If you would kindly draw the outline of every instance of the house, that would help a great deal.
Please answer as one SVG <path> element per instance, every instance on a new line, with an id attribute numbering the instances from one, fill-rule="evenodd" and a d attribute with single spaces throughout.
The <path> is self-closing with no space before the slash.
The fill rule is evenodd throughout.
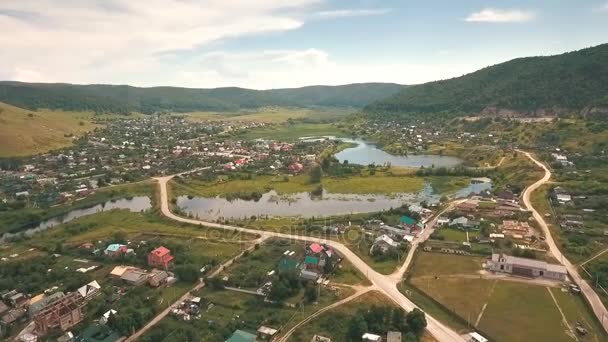
<path id="1" fill-rule="evenodd" d="M 248 332 L 241 330 L 235 330 L 233 333 L 225 342 L 253 342 L 257 341 L 257 336 Z"/>
<path id="2" fill-rule="evenodd" d="M 170 250 L 162 246 L 160 246 L 149 253 L 148 258 L 148 265 L 166 270 L 168 270 L 171 266 L 174 258 L 171 254 Z"/>
<path id="3" fill-rule="evenodd" d="M 515 257 L 497 253 L 493 253 L 491 260 L 487 263 L 488 267 L 491 271 L 512 274 L 514 275 L 532 278 L 541 277 L 553 280 L 561 281 L 565 281 L 567 277 L 567 270 L 563 265 L 550 264 L 544 261 Z"/>
<path id="4" fill-rule="evenodd" d="M 166 283 L 166 282 L 169 277 L 170 276 L 168 272 L 164 271 L 153 271 L 150 275 L 148 279 L 148 282 L 150 286 L 154 287 L 158 287 Z"/>
<path id="5" fill-rule="evenodd" d="M 402 333 L 397 331 L 390 331 L 387 333 L 387 337 L 386 342 L 401 342 L 402 340 Z"/>
<path id="6" fill-rule="evenodd" d="M 145 271 L 137 269 L 129 269 L 122 274 L 121 279 L 129 284 L 134 286 L 138 286 L 142 285 L 147 281 L 148 275 Z"/>
<path id="7" fill-rule="evenodd" d="M 4 302 L 0 301 L 0 315 L 4 314 L 5 313 L 10 309 Z"/>
<path id="8" fill-rule="evenodd" d="M 400 243 L 395 241 L 387 235 L 385 234 L 382 235 L 375 239 L 373 246 L 372 244 L 372 249 L 378 248 L 383 252 L 381 253 L 385 253 L 390 249 L 399 247 Z"/>
<path id="9" fill-rule="evenodd" d="M 101 287 L 98 282 L 94 280 L 94 281 L 91 282 L 79 288 L 77 291 L 81 296 L 81 297 L 85 299 L 89 299 L 99 294 L 100 292 Z"/>
<path id="10" fill-rule="evenodd" d="M 415 229 L 417 221 L 414 219 L 408 216 L 402 216 L 401 218 L 400 216 L 400 221 L 399 226 L 401 226 L 403 228 Z"/>
<path id="11" fill-rule="evenodd" d="M 258 337 L 262 339 L 263 340 L 270 340 L 277 334 L 278 330 L 268 327 L 264 326 L 260 326 L 257 331 Z"/>
<path id="12" fill-rule="evenodd" d="M 311 342 L 331 342 L 331 340 L 330 338 L 319 335 L 314 335 L 312 339 L 311 338 Z"/>
<path id="13" fill-rule="evenodd" d="M 116 277 L 120 278 L 125 272 L 129 270 L 134 268 L 135 267 L 127 266 L 117 266 L 111 271 L 110 275 Z"/>
<path id="14" fill-rule="evenodd" d="M 442 216 L 437 219 L 437 224 L 441 226 L 446 225 L 450 223 L 450 219 Z"/>
<path id="15" fill-rule="evenodd" d="M 325 248 L 321 245 L 317 243 L 314 243 L 310 245 L 309 244 L 308 248 L 310 252 L 310 253 L 315 254 L 321 253 Z"/>
<path id="16" fill-rule="evenodd" d="M 319 259 L 318 257 L 310 256 L 306 256 L 304 260 L 304 263 L 307 269 L 311 269 L 316 270 L 319 268 Z"/>
<path id="17" fill-rule="evenodd" d="M 117 313 L 117 311 L 113 309 L 111 309 L 109 310 L 103 314 L 99 321 L 99 323 L 103 325 L 107 324 L 110 318 L 110 316 L 118 314 Z"/>
<path id="18" fill-rule="evenodd" d="M 522 222 L 511 220 L 505 220 L 500 226 L 499 224 L 499 229 L 504 233 L 512 235 L 520 235 L 528 237 L 533 235 L 532 227 L 526 222 Z"/>
<path id="19" fill-rule="evenodd" d="M 19 319 L 25 316 L 26 312 L 26 310 L 22 308 L 14 308 L 9 311 L 3 315 L 0 319 L 0 323 L 5 326 L 12 324 Z"/>
<path id="20" fill-rule="evenodd" d="M 380 342 L 382 341 L 382 337 L 381 336 L 369 333 L 365 333 L 364 335 L 363 333 L 362 340 L 364 342 Z"/>
<path id="21" fill-rule="evenodd" d="M 18 293 L 15 291 L 11 291 L 8 295 L 8 300 L 11 306 L 15 308 L 23 308 L 28 306 L 30 301 L 29 300 L 23 293 Z"/>
<path id="22" fill-rule="evenodd" d="M 39 312 L 51 303 L 56 300 L 64 297 L 66 295 L 62 292 L 57 292 L 53 294 L 48 296 L 43 297 L 39 300 L 32 304 L 28 307 L 28 316 L 33 317 Z"/>
<path id="23" fill-rule="evenodd" d="M 287 168 L 293 173 L 296 174 L 302 171 L 303 169 L 303 165 L 300 163 L 296 162 L 292 164 Z"/>
<path id="24" fill-rule="evenodd" d="M 476 332 L 472 332 L 471 334 L 470 332 L 470 337 L 469 342 L 488 342 L 488 339 L 487 339 L 478 333 Z"/>
<path id="25" fill-rule="evenodd" d="M 116 244 L 111 244 L 104 250 L 104 254 L 109 257 L 115 257 L 126 254 L 128 249 L 127 246 L 121 244 L 115 243 Z"/>
<path id="26" fill-rule="evenodd" d="M 453 227 L 461 229 L 474 229 L 479 227 L 479 223 L 475 221 L 470 220 L 467 218 L 463 216 L 457 218 L 452 220 L 449 224 L 450 227 Z"/>
<path id="27" fill-rule="evenodd" d="M 310 280 L 315 281 L 319 278 L 319 274 L 317 272 L 306 270 L 302 270 L 299 277 L 305 280 Z"/>
<path id="28" fill-rule="evenodd" d="M 556 197 L 557 201 L 561 204 L 564 204 L 571 201 L 572 200 L 571 195 L 567 194 L 557 194 Z"/>
<path id="29" fill-rule="evenodd" d="M 459 211 L 466 212 L 474 212 L 476 211 L 478 206 L 478 201 L 468 200 L 466 202 L 460 203 L 456 205 L 456 209 Z"/>

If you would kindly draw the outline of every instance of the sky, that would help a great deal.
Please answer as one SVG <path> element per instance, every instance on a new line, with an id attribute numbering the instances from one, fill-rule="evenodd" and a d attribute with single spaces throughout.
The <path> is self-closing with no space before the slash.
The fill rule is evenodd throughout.
<path id="1" fill-rule="evenodd" d="M 233 86 L 261 89 L 371 82 L 388 82 L 414 84 L 460 76 L 484 67 L 519 57 L 557 54 L 608 42 L 608 0 L 557 1 L 553 0 L 520 1 L 514 0 L 425 0 L 156 0 L 0 0 L 0 79 L 30 82 L 59 82 L 83 84 L 128 84 L 136 86 L 172 86 L 206 88 Z"/>

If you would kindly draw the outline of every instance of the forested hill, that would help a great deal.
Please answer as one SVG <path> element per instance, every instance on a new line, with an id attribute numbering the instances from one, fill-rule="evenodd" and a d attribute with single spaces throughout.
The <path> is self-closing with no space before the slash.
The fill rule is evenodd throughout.
<path id="1" fill-rule="evenodd" d="M 554 56 L 520 58 L 496 65 L 456 78 L 410 86 L 395 94 L 366 107 L 365 112 L 369 115 L 406 115 L 436 113 L 446 113 L 454 115 L 464 115 L 484 113 L 493 114 L 518 114 L 523 115 L 566 114 L 581 113 L 597 106 L 608 106 L 608 44 Z"/>
<path id="2" fill-rule="evenodd" d="M 82 85 L 60 84 L 41 84 L 14 82 L 0 82 L 0 101 L 22 108 L 33 109 L 43 108 L 79 111 L 88 110 L 104 113 L 127 113 L 131 112 L 152 113 L 167 111 L 179 112 L 202 111 L 234 111 L 272 105 L 302 107 L 318 106 L 337 107 L 352 107 L 359 108 L 399 91 L 404 86 L 387 83 L 367 83 L 338 86 L 314 86 L 294 89 L 256 90 L 232 87 L 226 88 L 202 89 L 167 87 L 141 88 L 123 85 Z"/>

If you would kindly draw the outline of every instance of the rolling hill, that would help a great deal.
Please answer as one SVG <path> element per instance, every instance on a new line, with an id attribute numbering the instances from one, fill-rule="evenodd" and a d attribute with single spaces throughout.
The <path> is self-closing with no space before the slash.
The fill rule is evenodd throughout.
<path id="1" fill-rule="evenodd" d="M 91 121 L 94 115 L 90 113 L 40 110 L 34 112 L 6 104 L 0 102 L 0 157 L 25 155 L 45 152 L 72 144 L 74 138 L 97 127 Z"/>
<path id="2" fill-rule="evenodd" d="M 301 88 L 265 90 L 254 90 L 234 87 L 228 88 L 202 89 L 166 87 L 141 88 L 124 85 L 88 85 L 23 83 L 22 82 L 0 82 L 0 102 L 31 110 L 40 108 L 57 109 L 75 111 L 93 111 L 99 113 L 120 113 L 139 112 L 148 114 L 162 111 L 183 112 L 206 111 L 235 111 L 273 105 L 277 106 L 310 107 L 316 106 L 361 108 L 365 105 L 399 91 L 403 86 L 397 84 L 381 83 L 368 83 L 339 86 L 313 86 Z"/>
<path id="3" fill-rule="evenodd" d="M 456 78 L 410 86 L 391 96 L 366 106 L 365 112 L 372 115 L 392 114 L 403 115 L 413 114 L 446 113 L 453 115 L 497 114 L 502 115 L 562 115 L 586 113 L 603 106 L 608 106 L 608 43 L 594 47 L 554 56 L 520 58 L 496 65 Z"/>

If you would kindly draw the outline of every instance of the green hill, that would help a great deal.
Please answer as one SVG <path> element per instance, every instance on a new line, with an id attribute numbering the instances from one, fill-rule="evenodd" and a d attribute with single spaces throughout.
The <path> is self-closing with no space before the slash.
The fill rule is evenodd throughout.
<path id="1" fill-rule="evenodd" d="M 448 113 L 454 115 L 478 114 L 483 112 L 496 113 L 500 110 L 505 110 L 520 114 L 532 115 L 547 111 L 551 114 L 562 114 L 579 113 L 586 108 L 602 105 L 608 105 L 608 43 L 594 47 L 554 56 L 520 58 L 496 65 L 456 78 L 406 87 L 400 92 L 367 106 L 364 111 L 370 114 L 401 114 Z"/>
<path id="2" fill-rule="evenodd" d="M 92 111 L 100 113 L 127 113 L 131 112 L 152 113 L 163 111 L 183 112 L 204 111 L 235 111 L 273 105 L 282 106 L 307 107 L 316 106 L 361 108 L 367 104 L 399 91 L 403 86 L 395 84 L 379 83 L 369 83 L 338 86 L 315 86 L 302 88 L 267 90 L 263 91 L 232 87 L 228 88 L 201 89 L 166 87 L 141 88 L 123 85 L 82 85 L 60 84 L 41 84 L 14 82 L 0 82 L 0 101 L 22 108 L 31 109 L 43 108 L 76 111 Z"/>

